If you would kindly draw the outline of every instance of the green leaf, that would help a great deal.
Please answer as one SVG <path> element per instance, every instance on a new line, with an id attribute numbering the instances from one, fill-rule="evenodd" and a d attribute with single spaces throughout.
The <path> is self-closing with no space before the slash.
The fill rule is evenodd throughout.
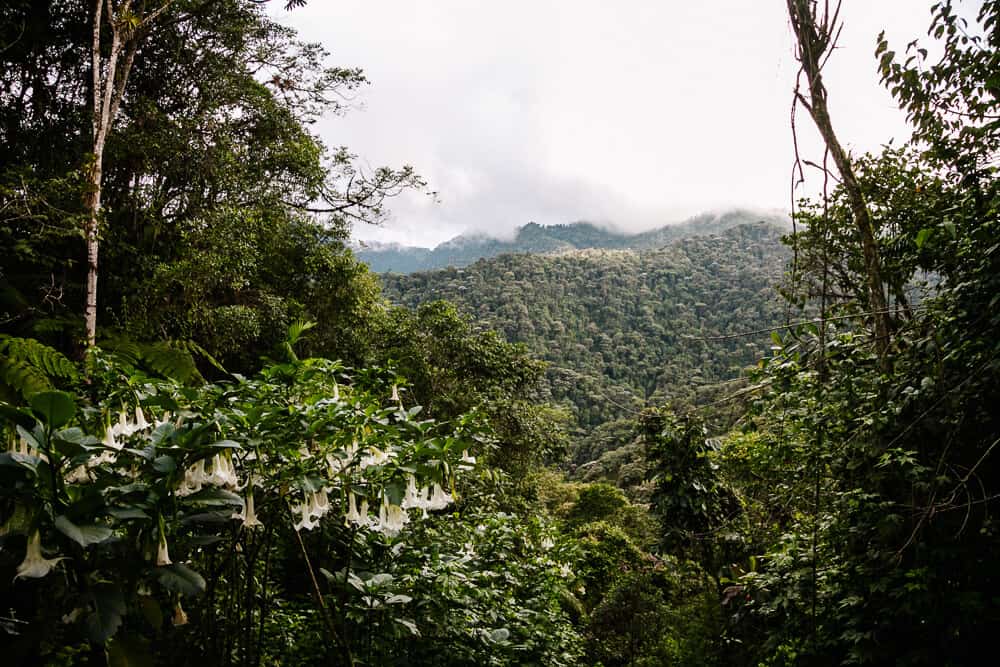
<path id="1" fill-rule="evenodd" d="M 156 599 L 150 596 L 141 596 L 140 600 L 140 604 L 143 615 L 146 620 L 155 630 L 159 630 L 163 623 L 163 614 L 160 606 Z"/>
<path id="2" fill-rule="evenodd" d="M 915 239 L 915 242 L 918 249 L 922 249 L 927 240 L 929 239 L 933 232 L 933 230 L 929 228 L 922 228 L 918 233 Z"/>
<path id="3" fill-rule="evenodd" d="M 211 444 L 210 447 L 228 449 L 240 449 L 242 448 L 240 444 L 234 441 L 230 440 L 222 440 Z"/>
<path id="4" fill-rule="evenodd" d="M 119 588 L 112 584 L 98 584 L 94 588 L 90 596 L 93 609 L 85 621 L 87 632 L 91 640 L 98 644 L 103 644 L 114 635 L 122 624 L 122 618 L 126 612 L 126 605 L 122 594 Z"/>
<path id="5" fill-rule="evenodd" d="M 32 395 L 29 400 L 29 404 L 36 414 L 41 416 L 43 421 L 51 428 L 58 428 L 69 422 L 76 413 L 76 406 L 72 397 L 64 391 L 44 391 Z"/>
<path id="6" fill-rule="evenodd" d="M 8 404 L 0 403 L 0 416 L 27 430 L 33 429 L 36 424 L 36 420 L 33 415 L 21 409 L 18 409 Z"/>
<path id="7" fill-rule="evenodd" d="M 413 620 L 404 618 L 398 618 L 393 620 L 408 629 L 413 636 L 421 636 L 418 628 Z"/>
<path id="8" fill-rule="evenodd" d="M 65 535 L 79 544 L 80 546 L 85 547 L 103 542 L 109 539 L 113 534 L 113 530 L 107 526 L 95 525 L 78 526 L 73 523 L 64 515 L 61 515 L 56 518 L 54 523 L 56 528 Z"/>
<path id="9" fill-rule="evenodd" d="M 151 519 L 150 515 L 140 509 L 132 507 L 127 507 L 125 508 L 114 508 L 109 510 L 108 513 L 115 518 L 119 520 L 144 519 Z"/>
<path id="10" fill-rule="evenodd" d="M 158 567 L 155 571 L 161 585 L 169 590 L 183 595 L 192 596 L 204 592 L 206 583 L 202 576 L 185 565 L 179 563 Z"/>
<path id="11" fill-rule="evenodd" d="M 168 455 L 162 455 L 153 460 L 152 466 L 157 472 L 164 473 L 170 473 L 177 469 L 176 462 L 174 458 Z"/>
<path id="12" fill-rule="evenodd" d="M 187 504 L 198 506 L 242 506 L 243 500 L 240 496 L 232 492 L 213 487 L 204 489 L 183 499 Z"/>
<path id="13" fill-rule="evenodd" d="M 0 453 L 0 466 L 16 466 L 25 468 L 33 472 L 37 472 L 37 468 L 41 460 L 39 457 L 12 452 Z"/>

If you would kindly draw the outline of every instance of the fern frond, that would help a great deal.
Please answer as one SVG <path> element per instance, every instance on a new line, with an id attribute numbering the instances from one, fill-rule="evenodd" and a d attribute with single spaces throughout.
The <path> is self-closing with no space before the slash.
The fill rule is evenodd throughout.
<path id="1" fill-rule="evenodd" d="M 77 377 L 77 371 L 75 366 L 71 361 L 58 351 L 34 339 L 11 337 L 4 337 L 0 342 L 0 351 L 4 352 L 9 359 L 16 362 L 21 362 L 32 366 L 50 376 L 65 379 L 73 379 Z"/>
<path id="2" fill-rule="evenodd" d="M 54 388 L 49 378 L 43 371 L 27 362 L 0 355 L 0 386 L 8 392 L 19 394 L 25 398 L 35 393 L 48 390 Z"/>
<path id="3" fill-rule="evenodd" d="M 228 374 L 228 372 L 214 356 L 196 342 L 189 340 L 177 340 L 172 342 L 178 348 L 183 349 L 194 355 L 199 356 L 204 359 L 216 369 L 224 373 Z"/>
<path id="4" fill-rule="evenodd" d="M 143 355 L 142 346 L 135 341 L 126 337 L 114 334 L 104 338 L 100 343 L 100 347 L 104 350 L 116 356 L 124 363 L 130 366 L 137 367 Z"/>
<path id="5" fill-rule="evenodd" d="M 203 380 L 191 352 L 173 341 L 164 341 L 142 345 L 142 360 L 146 362 L 151 369 L 164 376 L 185 384 Z"/>

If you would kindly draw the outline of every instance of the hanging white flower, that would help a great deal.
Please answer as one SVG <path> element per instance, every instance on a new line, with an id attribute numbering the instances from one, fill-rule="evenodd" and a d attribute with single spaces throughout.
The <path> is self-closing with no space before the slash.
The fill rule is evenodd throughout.
<path id="1" fill-rule="evenodd" d="M 91 481 L 89 470 L 87 465 L 81 465 L 76 467 L 64 476 L 64 481 L 69 484 L 79 484 Z"/>
<path id="2" fill-rule="evenodd" d="M 118 442 L 116 436 L 116 431 L 115 427 L 111 427 L 106 430 L 102 444 L 109 448 L 117 450 L 122 450 L 123 444 Z"/>
<path id="3" fill-rule="evenodd" d="M 392 504 L 389 502 L 387 497 L 383 497 L 377 522 L 373 522 L 372 529 L 385 535 L 391 537 L 398 535 L 405 525 L 409 522 L 409 518 L 405 510 L 398 505 Z"/>
<path id="4" fill-rule="evenodd" d="M 350 522 L 360 526 L 367 524 L 368 520 L 367 515 L 367 504 L 363 504 L 364 514 L 360 513 L 357 507 L 356 497 L 353 492 L 348 492 L 348 510 L 345 516 L 345 526 Z"/>
<path id="5" fill-rule="evenodd" d="M 402 405 L 401 400 L 397 385 L 394 384 L 392 387 L 392 392 L 390 397 L 390 401 L 391 400 L 400 404 L 400 408 Z"/>
<path id="6" fill-rule="evenodd" d="M 475 465 L 476 461 L 475 457 L 469 455 L 468 451 L 467 449 L 462 452 L 461 462 L 467 464 L 471 465 Z"/>
<path id="7" fill-rule="evenodd" d="M 188 618 L 186 613 L 182 608 L 180 600 L 178 599 L 175 604 L 174 613 L 172 619 L 172 625 L 176 627 L 186 625 L 188 624 Z"/>
<path id="8" fill-rule="evenodd" d="M 214 456 L 212 460 L 212 472 L 206 481 L 214 485 L 222 487 L 239 488 L 239 481 L 230 454 L 226 452 Z"/>
<path id="9" fill-rule="evenodd" d="M 263 526 L 263 524 L 258 518 L 255 512 L 254 503 L 254 496 L 252 489 L 247 493 L 243 505 L 243 510 L 239 513 L 234 513 L 232 518 L 241 520 L 244 528 L 253 528 Z"/>
<path id="10" fill-rule="evenodd" d="M 41 550 L 40 533 L 36 530 L 28 540 L 25 559 L 18 567 L 15 579 L 22 578 L 40 578 L 46 576 L 64 557 L 49 559 L 44 558 Z"/>
<path id="11" fill-rule="evenodd" d="M 172 564 L 168 551 L 168 544 L 165 535 L 161 529 L 159 536 L 156 563 L 157 566 L 163 566 Z"/>
<path id="12" fill-rule="evenodd" d="M 407 479 L 407 487 L 401 505 L 404 509 L 419 509 L 424 507 L 425 503 L 423 491 L 417 487 L 415 476 L 411 472 Z"/>
<path id="13" fill-rule="evenodd" d="M 126 436 L 130 435 L 130 426 L 126 414 L 123 409 L 119 414 L 118 420 L 116 424 L 112 425 L 110 429 L 114 438 L 121 436 Z"/>
<path id="14" fill-rule="evenodd" d="M 369 455 L 362 457 L 360 464 L 362 470 L 372 466 L 383 465 L 395 457 L 395 453 L 391 452 L 385 452 L 377 447 L 371 446 Z"/>
<path id="15" fill-rule="evenodd" d="M 150 425 L 146 420 L 144 415 L 140 407 L 136 405 L 135 412 L 135 422 L 133 425 L 134 432 L 147 429 Z"/>
<path id="16" fill-rule="evenodd" d="M 331 476 L 336 476 L 348 468 L 348 462 L 340 459 L 333 454 L 327 454 L 326 459 Z"/>
<path id="17" fill-rule="evenodd" d="M 185 476 L 178 488 L 176 493 L 180 496 L 185 496 L 196 493 L 202 489 L 203 484 L 210 482 L 211 476 L 206 473 L 205 467 L 206 463 L 205 459 L 201 459 L 185 470 Z"/>
<path id="18" fill-rule="evenodd" d="M 451 495 L 445 492 L 439 484 L 435 483 L 432 488 L 428 493 L 428 497 L 425 503 L 425 508 L 432 510 L 438 510 L 443 509 L 453 502 Z"/>
<path id="19" fill-rule="evenodd" d="M 312 493 L 310 503 L 309 512 L 312 517 L 318 519 L 325 515 L 330 510 L 330 506 L 326 488 L 321 488 L 320 490 Z"/>
<path id="20" fill-rule="evenodd" d="M 319 519 L 312 516 L 312 505 L 311 498 L 304 498 L 302 503 L 299 505 L 292 506 L 292 513 L 300 515 L 300 520 L 294 524 L 295 531 L 301 531 L 302 529 L 311 530 L 319 525 Z"/>
<path id="21" fill-rule="evenodd" d="M 169 411 L 165 411 L 161 418 L 157 419 L 152 425 L 154 429 L 158 428 L 170 422 L 171 418 L 171 414 Z"/>

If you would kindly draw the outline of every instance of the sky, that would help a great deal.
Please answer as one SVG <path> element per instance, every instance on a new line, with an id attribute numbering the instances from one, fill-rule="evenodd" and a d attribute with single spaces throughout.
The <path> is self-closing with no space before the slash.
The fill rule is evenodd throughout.
<path id="1" fill-rule="evenodd" d="M 278 20 L 297 29 L 303 39 L 322 43 L 331 52 L 331 64 L 363 68 L 372 84 L 359 91 L 349 114 L 323 119 L 313 128 L 328 146 L 348 146 L 369 167 L 412 165 L 438 196 L 413 191 L 391 201 L 391 217 L 380 226 L 355 227 L 355 238 L 430 247 L 459 234 L 483 233 L 504 238 L 526 222 L 553 224 L 584 220 L 627 231 L 641 230 L 732 207 L 788 211 L 791 204 L 791 168 L 794 155 L 789 117 L 796 70 L 791 32 L 783 0 L 504 0 L 315 0 L 290 13 L 274 10 Z M 856 154 L 875 150 L 893 138 L 898 144 L 909 136 L 904 117 L 878 81 L 874 51 L 877 35 L 883 28 L 898 53 L 913 39 L 926 36 L 931 0 L 843 0 L 843 36 L 825 71 L 832 120 L 843 143 Z M 797 124 L 801 156 L 821 163 L 823 151 L 810 117 L 800 108 Z M 823 179 L 815 171 L 795 196 L 817 193 Z"/>

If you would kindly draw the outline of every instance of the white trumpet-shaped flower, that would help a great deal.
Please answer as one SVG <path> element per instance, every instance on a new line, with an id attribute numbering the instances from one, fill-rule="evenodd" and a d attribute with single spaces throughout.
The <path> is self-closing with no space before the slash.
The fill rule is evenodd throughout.
<path id="1" fill-rule="evenodd" d="M 176 627 L 176 626 L 188 625 L 188 618 L 186 613 L 182 607 L 179 598 L 175 604 L 174 613 L 172 619 L 172 625 Z"/>
<path id="2" fill-rule="evenodd" d="M 540 546 L 544 550 L 548 550 L 554 547 L 555 544 L 551 537 L 547 536 L 542 539 Z"/>
<path id="3" fill-rule="evenodd" d="M 115 427 L 111 427 L 106 430 L 102 444 L 110 448 L 117 450 L 122 450 L 123 445 L 117 441 L 116 431 Z"/>
<path id="4" fill-rule="evenodd" d="M 212 472 L 207 481 L 212 484 L 222 487 L 239 488 L 239 480 L 230 454 L 228 452 L 215 455 L 212 460 Z"/>
<path id="5" fill-rule="evenodd" d="M 363 504 L 364 514 L 360 513 L 357 506 L 356 497 L 353 492 L 348 492 L 348 510 L 345 516 L 345 526 L 349 522 L 359 526 L 366 525 L 368 521 L 367 512 L 367 503 Z"/>
<path id="6" fill-rule="evenodd" d="M 171 419 L 171 413 L 167 410 L 163 415 L 152 424 L 154 430 L 168 423 L 170 423 Z"/>
<path id="7" fill-rule="evenodd" d="M 40 578 L 46 576 L 64 557 L 49 559 L 44 558 L 41 550 L 40 533 L 36 530 L 28 540 L 25 559 L 18 567 L 15 579 L 22 578 Z"/>
<path id="8" fill-rule="evenodd" d="M 178 496 L 186 496 L 200 491 L 203 485 L 210 480 L 210 475 L 207 474 L 205 468 L 205 460 L 201 459 L 191 466 L 185 472 L 185 476 L 178 488 L 176 492 Z"/>
<path id="9" fill-rule="evenodd" d="M 348 468 L 348 462 L 341 459 L 332 454 L 327 454 L 326 459 L 331 476 L 336 476 Z"/>
<path id="10" fill-rule="evenodd" d="M 253 528 L 263 526 L 263 524 L 258 518 L 255 512 L 253 491 L 251 489 L 246 495 L 244 502 L 242 511 L 239 513 L 234 513 L 232 518 L 242 520 L 242 525 L 246 528 Z"/>
<path id="11" fill-rule="evenodd" d="M 315 516 L 313 512 L 315 505 L 314 498 L 312 496 L 304 498 L 302 503 L 291 507 L 293 514 L 299 514 L 300 518 L 298 522 L 294 524 L 294 529 L 301 532 L 302 529 L 311 530 L 319 525 L 319 517 Z"/>
<path id="12" fill-rule="evenodd" d="M 393 401 L 401 404 L 401 400 L 397 385 L 394 384 L 392 387 L 392 392 L 390 398 Z"/>
<path id="13" fill-rule="evenodd" d="M 426 509 L 433 510 L 438 510 L 443 509 L 453 502 L 451 495 L 445 492 L 439 484 L 435 483 L 432 488 L 428 490 L 428 496 L 425 505 Z"/>
<path id="14" fill-rule="evenodd" d="M 165 535 L 161 530 L 159 537 L 158 544 L 156 562 L 156 566 L 163 566 L 173 564 L 169 556 L 167 541 Z"/>
<path id="15" fill-rule="evenodd" d="M 405 509 L 418 509 L 423 508 L 425 504 L 423 491 L 417 487 L 415 475 L 409 474 L 407 480 L 407 487 L 401 505 Z"/>
<path id="16" fill-rule="evenodd" d="M 310 506 L 309 510 L 312 517 L 319 519 L 330 511 L 330 506 L 326 488 L 321 488 L 320 490 L 312 493 L 310 501 Z"/>
<path id="17" fill-rule="evenodd" d="M 461 462 L 467 464 L 471 465 L 475 465 L 476 461 L 476 457 L 470 456 L 467 449 L 462 452 Z"/>
<path id="18" fill-rule="evenodd" d="M 135 422 L 133 425 L 134 432 L 147 429 L 150 425 L 146 420 L 141 407 L 136 406 L 135 411 Z"/>
<path id="19" fill-rule="evenodd" d="M 392 459 L 395 455 L 395 453 L 383 451 L 377 447 L 372 446 L 370 449 L 371 453 L 369 455 L 362 457 L 360 464 L 361 469 L 365 469 L 372 466 L 383 465 Z"/>
<path id="20" fill-rule="evenodd" d="M 378 519 L 372 523 L 371 529 L 390 537 L 396 536 L 410 520 L 405 510 L 398 505 L 389 503 L 388 498 L 384 497 L 380 509 Z"/>

